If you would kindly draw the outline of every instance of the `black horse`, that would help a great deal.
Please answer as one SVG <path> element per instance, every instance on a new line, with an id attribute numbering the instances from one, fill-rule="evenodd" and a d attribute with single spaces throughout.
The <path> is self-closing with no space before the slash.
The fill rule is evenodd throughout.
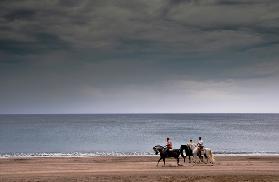
<path id="1" fill-rule="evenodd" d="M 191 155 L 193 158 L 193 151 L 190 146 L 186 145 L 181 145 L 180 149 L 181 153 L 181 155 L 184 159 L 184 164 L 185 162 L 185 160 L 188 155 L 189 158 L 189 163 L 191 163 Z M 203 159 L 203 157 L 199 151 L 198 155 L 199 159 L 203 162 L 204 162 Z M 186 156 L 184 156 L 184 152 L 182 151 L 185 151 Z M 207 158 L 207 157 L 205 154 L 204 156 Z"/>
<path id="2" fill-rule="evenodd" d="M 177 160 L 177 164 L 178 166 L 180 165 L 179 162 L 179 156 L 182 155 L 183 151 L 181 154 L 181 149 L 178 149 L 168 150 L 164 147 L 159 145 L 157 145 L 153 147 L 153 149 L 156 155 L 159 153 L 160 153 L 160 159 L 158 160 L 157 167 L 159 163 L 163 158 L 164 165 L 165 167 L 165 158 L 168 158 L 173 157 Z"/>
<path id="3" fill-rule="evenodd" d="M 191 163 L 191 156 L 193 156 L 193 152 L 191 148 L 187 145 L 181 145 L 180 149 L 181 153 L 181 155 L 184 159 L 184 164 L 185 162 L 185 160 L 188 155 L 189 158 L 189 163 Z M 186 155 L 185 157 L 184 155 L 184 150 Z"/>

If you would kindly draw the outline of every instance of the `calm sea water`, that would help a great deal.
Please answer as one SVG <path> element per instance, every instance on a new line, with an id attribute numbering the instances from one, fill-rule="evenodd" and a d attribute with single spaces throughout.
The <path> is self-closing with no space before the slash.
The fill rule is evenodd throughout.
<path id="1" fill-rule="evenodd" d="M 28 155 L 114 155 L 147 155 L 152 153 L 152 146 L 159 144 L 164 145 L 166 136 L 171 138 L 175 148 L 179 148 L 181 144 L 185 144 L 190 139 L 196 140 L 199 136 L 203 137 L 205 146 L 211 148 L 215 153 L 234 154 L 247 154 L 251 153 L 266 154 L 279 154 L 279 114 L 98 114 L 94 115 L 0 115 L 0 156 Z"/>

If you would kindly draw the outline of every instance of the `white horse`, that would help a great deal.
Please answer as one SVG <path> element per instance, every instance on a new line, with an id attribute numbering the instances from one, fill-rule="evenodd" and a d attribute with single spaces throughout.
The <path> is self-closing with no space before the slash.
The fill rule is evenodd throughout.
<path id="1" fill-rule="evenodd" d="M 212 150 L 209 148 L 203 148 L 203 150 L 201 152 L 201 156 L 204 156 L 207 161 L 205 162 L 207 163 L 209 162 L 213 164 L 215 161 L 214 157 L 212 153 Z M 195 163 L 199 162 L 197 163 L 201 162 L 201 160 L 198 156 L 199 151 L 198 147 L 193 145 L 191 149 L 192 149 L 193 153 L 193 162 Z"/>

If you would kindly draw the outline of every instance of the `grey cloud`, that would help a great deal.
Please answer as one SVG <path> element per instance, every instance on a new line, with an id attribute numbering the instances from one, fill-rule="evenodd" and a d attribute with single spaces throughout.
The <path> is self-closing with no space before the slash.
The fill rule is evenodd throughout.
<path id="1" fill-rule="evenodd" d="M 30 19 L 35 16 L 35 14 L 36 12 L 32 10 L 16 10 L 12 12 L 10 12 L 7 14 L 3 16 L 5 20 L 6 19 L 8 21 L 24 20 L 26 20 Z"/>
<path id="2" fill-rule="evenodd" d="M 11 3 L 11 7 L 19 8 L 21 6 L 27 9 L 17 10 L 7 14 L 11 17 L 21 17 L 13 29 L 17 32 L 23 30 L 23 34 L 27 34 L 29 37 L 38 32 L 55 35 L 60 39 L 79 48 L 103 49 L 114 50 L 118 51 L 124 48 L 128 51 L 142 50 L 147 52 L 168 50 L 180 52 L 207 51 L 215 51 L 240 47 L 262 43 L 268 43 L 268 37 L 263 26 L 258 28 L 252 28 L 257 24 L 262 23 L 261 18 L 269 14 L 273 14 L 270 18 L 265 18 L 264 22 L 273 21 L 274 17 L 279 16 L 275 9 L 268 3 L 263 7 L 250 1 L 245 2 L 251 6 L 222 5 L 222 1 L 214 1 L 210 2 L 202 1 L 116 1 L 83 1 L 66 3 L 65 1 L 40 2 L 28 1 L 24 1 L 16 3 Z M 136 46 L 127 47 L 127 42 L 135 43 Z M 25 12 L 26 16 L 20 16 Z M 274 28 L 275 33 L 278 28 Z"/>
<path id="3" fill-rule="evenodd" d="M 38 34 L 32 36 L 34 40 L 28 41 L 20 41 L 5 39 L 0 40 L 0 50 L 5 52 L 7 52 L 13 54 L 22 54 L 20 55 L 27 54 L 40 54 L 52 51 L 58 49 L 66 49 L 69 47 L 68 44 L 61 40 L 55 35 L 48 34 L 46 33 L 41 33 L 43 34 L 38 33 Z"/>
<path id="4" fill-rule="evenodd" d="M 253 99 L 260 95 L 259 87 L 270 89 L 260 91 L 273 95 L 276 88 L 272 85 L 278 78 L 278 56 L 279 2 L 270 0 L 265 1 L 255 0 L 232 1 L 228 0 L 174 0 L 110 1 L 96 0 L 68 1 L 62 0 L 46 1 L 22 0 L 20 1 L 1 1 L 0 24 L 0 80 L 1 84 L 0 97 L 2 102 L 11 106 L 4 111 L 9 112 L 16 104 L 18 111 L 25 103 L 29 107 L 23 112 L 29 112 L 34 109 L 39 112 L 57 105 L 59 111 L 67 111 L 63 107 L 80 112 L 86 111 L 91 112 L 117 111 L 121 112 L 130 111 L 167 111 L 169 102 L 174 111 L 197 111 L 204 103 L 210 111 L 210 102 L 216 98 L 225 107 L 225 101 L 239 103 L 238 97 L 246 97 L 255 90 Z M 194 110 L 182 105 L 188 102 L 196 106 Z M 5 109 L 4 104 L 0 105 L 0 109 Z M 249 85 L 251 89 L 247 89 L 244 85 Z M 150 100 L 151 105 L 146 104 Z"/>

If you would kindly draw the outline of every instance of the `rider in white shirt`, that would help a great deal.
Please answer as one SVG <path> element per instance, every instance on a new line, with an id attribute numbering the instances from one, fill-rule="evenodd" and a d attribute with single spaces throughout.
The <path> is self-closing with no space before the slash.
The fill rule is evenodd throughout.
<path id="1" fill-rule="evenodd" d="M 188 143 L 185 145 L 189 146 L 190 149 L 193 150 L 195 146 L 195 145 L 192 140 L 191 138 Z"/>
<path id="2" fill-rule="evenodd" d="M 203 144 L 203 141 L 201 137 L 200 136 L 197 144 L 197 146 L 202 150 L 204 146 Z"/>
<path id="3" fill-rule="evenodd" d="M 203 141 L 201 137 L 199 137 L 199 139 L 197 143 L 198 150 L 198 154 L 202 159 L 203 162 L 203 158 L 201 153 L 204 147 L 204 145 Z"/>

